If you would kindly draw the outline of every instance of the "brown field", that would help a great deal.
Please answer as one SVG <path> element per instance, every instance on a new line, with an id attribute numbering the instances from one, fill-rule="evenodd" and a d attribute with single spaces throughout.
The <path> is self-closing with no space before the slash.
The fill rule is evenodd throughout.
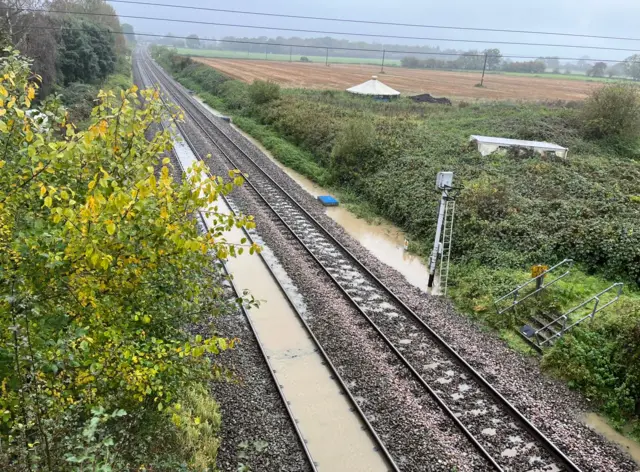
<path id="1" fill-rule="evenodd" d="M 379 74 L 381 68 L 372 65 L 332 64 L 328 67 L 323 64 L 311 63 L 296 63 L 254 60 L 192 58 L 197 61 L 209 65 L 234 78 L 249 82 L 255 79 L 271 80 L 289 88 L 333 89 L 342 90 L 366 81 L 373 75 L 378 75 L 381 81 L 403 93 L 428 93 L 438 96 L 473 99 L 508 100 L 583 100 L 591 90 L 602 86 L 602 83 L 571 80 L 490 74 L 485 77 L 485 86 L 481 88 L 474 86 L 480 82 L 480 72 L 452 72 L 409 69 L 393 67 L 387 68 L 385 74 Z"/>

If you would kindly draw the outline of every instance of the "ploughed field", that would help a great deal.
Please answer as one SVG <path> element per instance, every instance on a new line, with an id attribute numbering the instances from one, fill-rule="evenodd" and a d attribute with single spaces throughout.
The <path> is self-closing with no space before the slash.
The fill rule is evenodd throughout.
<path id="1" fill-rule="evenodd" d="M 582 100 L 594 89 L 602 86 L 602 83 L 565 79 L 487 74 L 483 88 L 475 86 L 480 82 L 481 72 L 460 72 L 388 67 L 382 75 L 379 66 L 348 64 L 331 64 L 327 67 L 324 63 L 309 63 L 256 60 L 222 59 L 194 57 L 194 60 L 211 66 L 219 71 L 237 79 L 248 82 L 258 79 L 275 81 L 284 87 L 293 88 L 332 89 L 342 90 L 370 79 L 372 75 L 378 75 L 381 81 L 405 94 L 420 93 L 429 93 L 436 96 L 477 99 L 518 100 Z"/>

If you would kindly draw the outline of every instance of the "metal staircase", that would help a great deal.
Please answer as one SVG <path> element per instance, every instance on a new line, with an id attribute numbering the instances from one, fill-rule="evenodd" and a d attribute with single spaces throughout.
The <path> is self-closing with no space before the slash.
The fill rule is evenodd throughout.
<path id="1" fill-rule="evenodd" d="M 494 305 L 499 316 L 510 310 L 515 308 L 520 304 L 529 298 L 541 292 L 561 279 L 569 275 L 574 262 L 572 259 L 566 259 L 541 273 L 536 277 L 519 286 L 508 294 L 494 301 Z M 549 275 L 549 279 L 545 284 L 545 278 Z M 558 275 L 558 272 L 565 271 Z"/>
<path id="2" fill-rule="evenodd" d="M 453 231 L 455 214 L 456 202 L 450 199 L 446 200 L 442 239 L 440 250 L 441 257 L 439 271 L 439 277 L 441 292 L 445 297 L 447 293 L 451 251 L 453 238 Z"/>
<path id="3" fill-rule="evenodd" d="M 520 329 L 521 334 L 537 349 L 540 350 L 545 347 L 549 347 L 568 331 L 577 325 L 588 319 L 593 319 L 595 315 L 617 301 L 621 296 L 624 285 L 623 283 L 616 283 L 608 288 L 597 294 L 565 313 L 556 317 L 548 315 L 543 315 L 533 316 L 529 323 L 524 326 Z M 612 299 L 601 305 L 600 303 L 604 295 L 617 289 Z M 580 313 L 580 310 L 592 304 L 593 305 L 590 311 Z"/>
<path id="4" fill-rule="evenodd" d="M 616 283 L 590 298 L 579 305 L 563 314 L 559 313 L 538 313 L 528 317 L 528 322 L 518 330 L 519 334 L 537 350 L 541 352 L 542 348 L 550 346 L 572 328 L 588 319 L 593 319 L 595 315 L 617 301 L 621 295 L 624 284 Z M 506 295 L 494 301 L 494 305 L 498 314 L 501 315 L 515 309 L 526 300 L 542 292 L 547 288 L 570 274 L 574 261 L 570 259 L 566 259 L 561 262 L 539 274 L 516 288 Z M 613 298 L 602 305 L 603 296 L 615 291 Z M 589 312 L 584 311 L 593 304 Z"/>

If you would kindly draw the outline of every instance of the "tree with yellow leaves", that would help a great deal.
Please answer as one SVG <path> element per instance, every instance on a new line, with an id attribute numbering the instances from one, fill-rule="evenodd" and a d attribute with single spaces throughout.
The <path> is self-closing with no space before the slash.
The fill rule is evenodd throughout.
<path id="1" fill-rule="evenodd" d="M 227 178 L 207 178 L 198 166 L 180 182 L 173 180 L 167 152 L 171 150 L 171 135 L 163 131 L 147 136 L 165 112 L 156 91 L 132 88 L 118 96 L 101 91 L 88 130 L 79 131 L 66 121 L 64 110 L 54 98 L 36 109 L 32 102 L 37 90 L 26 60 L 8 49 L 0 60 L 0 470 L 108 470 L 119 461 L 129 470 L 143 464 L 130 452 L 133 432 L 162 417 L 182 421 L 180 401 L 188 384 L 209 378 L 217 371 L 210 355 L 232 347 L 231 339 L 190 335 L 185 328 L 232 308 L 221 292 L 222 276 L 211 261 L 212 253 L 223 259 L 241 250 L 225 242 L 224 233 L 232 227 L 252 227 L 252 218 L 217 213 L 216 202 L 220 196 L 228 193 L 243 180 L 234 172 Z M 210 211 L 215 225 L 205 235 L 198 232 L 196 213 L 204 207 Z"/>

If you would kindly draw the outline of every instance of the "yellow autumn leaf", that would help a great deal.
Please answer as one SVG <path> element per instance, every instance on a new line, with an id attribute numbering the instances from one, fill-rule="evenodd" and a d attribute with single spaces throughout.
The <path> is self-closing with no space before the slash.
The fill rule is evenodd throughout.
<path id="1" fill-rule="evenodd" d="M 115 225 L 112 221 L 108 221 L 106 227 L 107 231 L 109 235 L 113 235 L 114 234 L 116 230 L 116 226 Z"/>
<path id="2" fill-rule="evenodd" d="M 108 124 L 106 121 L 107 120 L 102 120 L 99 124 L 97 130 L 99 135 L 103 137 L 106 135 Z"/>
<path id="3" fill-rule="evenodd" d="M 8 93 L 6 89 L 1 85 L 0 86 L 0 95 L 7 97 L 8 95 Z"/>
<path id="4" fill-rule="evenodd" d="M 51 196 L 47 196 L 44 200 L 44 204 L 45 206 L 50 208 L 52 205 L 52 200 Z"/>
<path id="5" fill-rule="evenodd" d="M 35 89 L 33 86 L 29 86 L 27 90 L 27 96 L 29 100 L 33 100 L 35 96 Z"/>

